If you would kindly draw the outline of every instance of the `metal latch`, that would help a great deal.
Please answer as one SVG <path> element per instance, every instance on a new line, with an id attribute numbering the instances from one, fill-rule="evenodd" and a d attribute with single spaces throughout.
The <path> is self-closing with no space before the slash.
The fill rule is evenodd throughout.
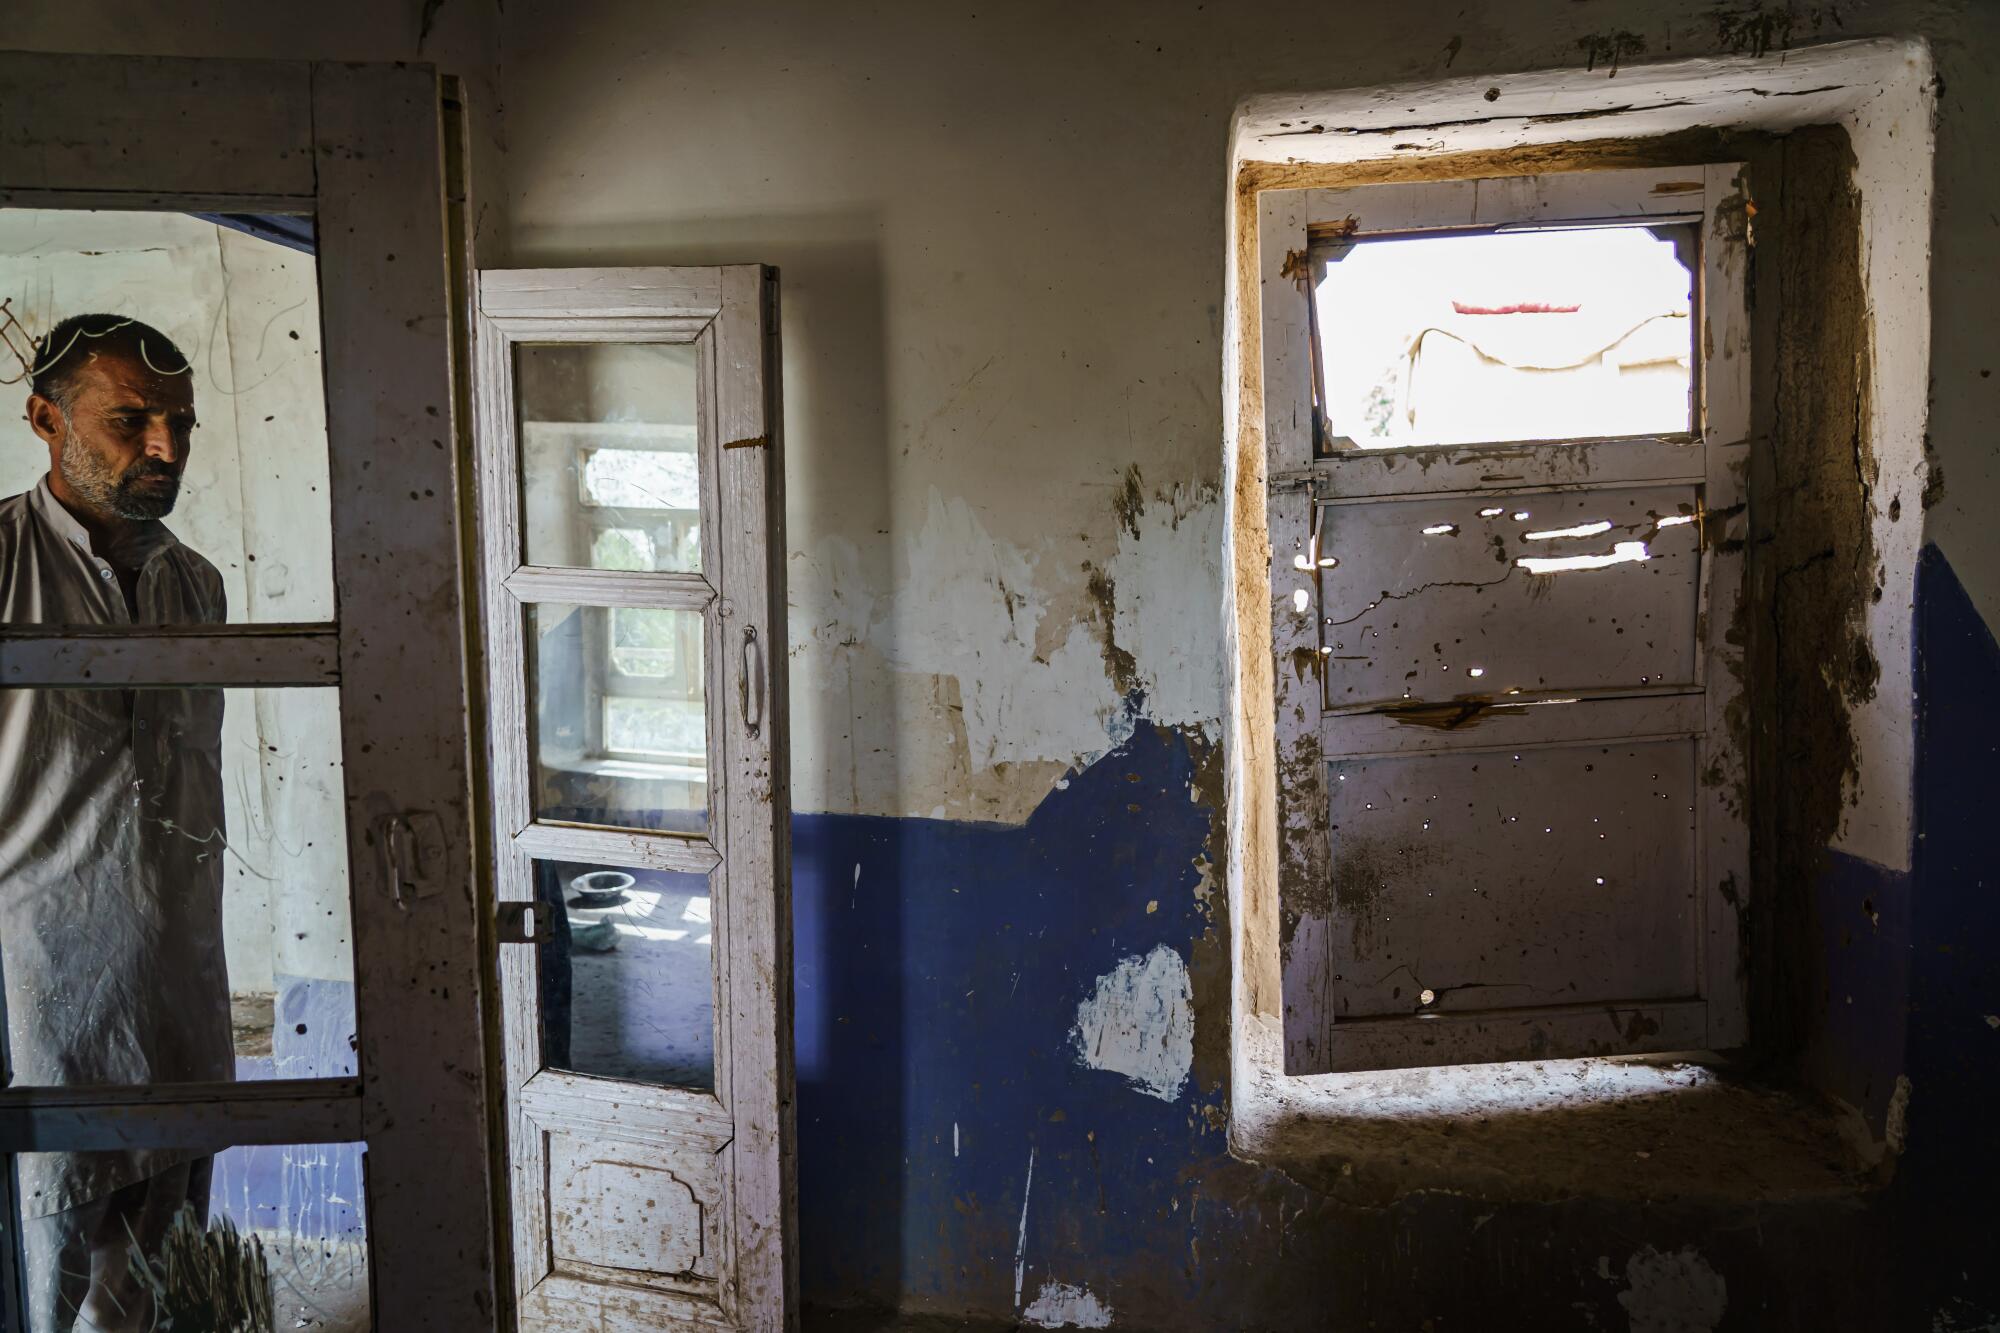
<path id="1" fill-rule="evenodd" d="M 449 858 L 442 819 L 433 811 L 418 811 L 382 816 L 375 823 L 376 842 L 383 859 L 384 878 L 393 901 L 406 910 L 410 901 L 427 899 L 443 889 Z"/>
<path id="2" fill-rule="evenodd" d="M 504 901 L 497 904 L 496 940 L 502 944 L 537 944 L 537 908 L 541 905 L 533 901 Z"/>

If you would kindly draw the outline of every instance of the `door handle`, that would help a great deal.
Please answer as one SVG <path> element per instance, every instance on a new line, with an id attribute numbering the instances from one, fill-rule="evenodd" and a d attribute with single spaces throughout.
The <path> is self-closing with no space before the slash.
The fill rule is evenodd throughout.
<path id="1" fill-rule="evenodd" d="M 745 627 L 742 647 L 741 706 L 747 732 L 753 739 L 759 735 L 764 705 L 765 677 L 763 654 L 757 630 L 753 624 Z"/>
<path id="2" fill-rule="evenodd" d="M 404 836 L 409 826 L 401 815 L 384 816 L 377 821 L 377 841 L 382 861 L 382 871 L 392 899 L 399 909 L 407 910 L 408 906 L 403 894 L 405 865 Z"/>

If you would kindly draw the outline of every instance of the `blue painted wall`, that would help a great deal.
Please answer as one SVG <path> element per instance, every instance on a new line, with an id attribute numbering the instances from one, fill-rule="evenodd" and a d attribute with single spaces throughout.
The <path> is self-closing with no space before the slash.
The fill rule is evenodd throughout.
<path id="1" fill-rule="evenodd" d="M 1921 846 L 1911 877 L 1834 857 L 1820 898 L 1826 1018 L 1812 1057 L 1879 1121 L 1901 1067 L 1910 1073 L 1909 1151 L 1889 1189 L 1871 1203 L 1730 1209 L 1593 1203 L 1494 1206 L 1450 1195 L 1412 1195 L 1383 1210 L 1342 1205 L 1226 1153 L 1219 1070 L 1203 1068 L 1178 1101 L 1166 1102 L 1078 1062 L 1068 1040 L 1079 1003 L 1120 960 L 1166 944 L 1188 958 L 1227 910 L 1197 897 L 1217 811 L 1191 798 L 1211 757 L 1205 740 L 1141 723 L 1121 748 L 1067 780 L 1022 827 L 826 815 L 799 815 L 794 826 L 802 1255 L 807 1301 L 825 1306 L 919 1307 L 1011 1321 L 1047 1280 L 1084 1286 L 1113 1309 L 1118 1327 L 1626 1328 L 1624 1262 L 1638 1247 L 1695 1248 L 1729 1285 L 1726 1327 L 1840 1329 L 1982 1327 L 2000 1311 L 1992 1213 L 2000 1145 L 1993 1109 L 2000 1036 L 1981 1016 L 2000 1010 L 1991 834 L 2000 734 L 2000 653 L 1942 558 L 1929 552 L 1920 578 Z M 1218 1010 L 1198 974 L 1197 1009 Z"/>
<path id="2" fill-rule="evenodd" d="M 802 1265 L 806 1298 L 819 1306 L 914 1307 L 1008 1320 L 1050 1280 L 1085 1287 L 1111 1307 L 1118 1327 L 1626 1328 L 1624 1261 L 1638 1247 L 1693 1248 L 1728 1281 L 1727 1328 L 1989 1328 L 2000 1311 L 1994 1196 L 2000 1177 L 2000 1029 L 2000 864 L 1992 850 L 2000 745 L 2000 650 L 1940 554 L 1929 550 L 1919 575 L 1919 847 L 1909 876 L 1835 855 L 1818 892 L 1822 1013 L 1809 1067 L 1880 1125 L 1901 1071 L 1909 1076 L 1908 1149 L 1889 1188 L 1873 1204 L 1738 1210 L 1595 1203 L 1497 1206 L 1449 1195 L 1415 1194 L 1381 1210 L 1344 1205 L 1227 1154 L 1219 1063 L 1209 1050 L 1179 1099 L 1167 1102 L 1079 1062 L 1070 1037 L 1078 1005 L 1119 962 L 1166 944 L 1196 966 L 1197 1008 L 1219 1014 L 1227 978 L 1202 971 L 1197 948 L 1227 912 L 1200 897 L 1219 812 L 1196 797 L 1212 788 L 1214 755 L 1204 739 L 1141 722 L 1119 749 L 1065 781 L 1022 827 L 806 814 L 794 820 Z M 269 1226 L 281 1216 L 307 1234 L 353 1234 L 357 1184 L 353 1152 L 273 1149 L 225 1154 L 218 1201 L 238 1222 Z M 324 985 L 287 986 L 278 1055 L 330 1069 L 352 998 Z"/>
<path id="3" fill-rule="evenodd" d="M 1081 1068 L 1069 1044 L 1078 1004 L 1120 960 L 1166 944 L 1185 954 L 1209 921 L 1195 894 L 1212 813 L 1188 799 L 1204 751 L 1175 733 L 1141 725 L 1123 747 L 1069 780 L 1021 827 L 811 814 L 794 820 L 797 1017 L 805 1288 L 824 1299 L 1012 1312 L 1018 1250 L 1029 1296 L 1049 1277 L 1098 1288 L 1106 1266 L 1158 1268 L 1152 1279 L 1175 1285 L 1174 1270 L 1145 1256 L 1188 1252 L 1189 1167 L 1224 1155 L 1223 1136 L 1200 1115 L 1220 1094 L 1208 1088 L 1172 1103 L 1134 1090 L 1122 1076 Z"/>
<path id="4" fill-rule="evenodd" d="M 1918 833 L 1909 916 L 1909 987 L 1906 1069 L 1909 1080 L 1908 1145 L 1894 1190 L 1897 1277 L 1908 1286 L 1925 1327 L 1946 1330 L 2000 1327 L 2000 1064 L 2000 859 L 2000 647 L 1938 548 L 1924 551 L 1918 578 Z"/>

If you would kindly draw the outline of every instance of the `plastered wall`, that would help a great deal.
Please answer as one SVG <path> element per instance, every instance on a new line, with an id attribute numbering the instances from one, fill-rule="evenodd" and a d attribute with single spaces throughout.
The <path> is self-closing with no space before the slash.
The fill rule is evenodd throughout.
<path id="1" fill-rule="evenodd" d="M 2000 1305 L 1978 1278 L 1992 1229 L 1975 1221 L 1995 1171 L 1974 1110 L 1990 1092 L 1990 968 L 1972 893 L 1992 858 L 1963 835 L 1980 737 L 1960 726 L 1919 817 L 1913 875 L 1858 868 L 1850 912 L 1814 926 L 1913 968 L 1906 1164 L 1887 1203 L 1735 1209 L 1590 1200 L 1502 1206 L 1441 1192 L 1352 1209 L 1226 1152 L 1228 955 L 1218 935 L 1224 632 L 1222 339 L 1230 113 L 1246 95 L 1583 66 L 1728 52 L 1783 62 L 1788 44 L 1874 34 L 1926 36 L 1940 72 L 1930 453 L 1922 520 L 1946 673 L 1916 686 L 1939 710 L 1973 708 L 1999 682 L 1989 627 L 2000 614 L 2000 546 L 1987 537 L 2000 471 L 1989 443 L 1996 331 L 1994 9 L 1939 0 L 1813 4 L 1536 0 L 1503 5 L 1139 4 L 653 6 L 636 0 L 328 6 L 219 4 L 192 18 L 125 1 L 33 5 L 7 40 L 44 49 L 438 60 L 468 78 L 481 133 L 474 194 L 484 264 L 772 262 L 783 268 L 798 911 L 802 1249 L 809 1300 L 975 1312 L 1003 1322 L 1144 1327 L 1974 1327 Z M 1922 838 L 1941 821 L 1961 834 L 1927 863 Z M 1827 1001 L 1845 1012 L 1849 971 L 1835 970 Z M 1903 1029 L 1902 1009 L 1854 1020 Z"/>
<path id="2" fill-rule="evenodd" d="M 1515 4 L 1505 18 L 1422 4 L 1364 18 L 1320 8 L 1264 5 L 1255 19 L 1226 6 L 1018 7 L 1001 17 L 935 8 L 703 7 L 663 20 L 644 5 L 515 6 L 503 24 L 509 191 L 505 234 L 516 263 L 766 261 L 784 267 L 794 623 L 795 802 L 800 809 L 1019 821 L 1067 767 L 1115 742 L 1132 686 L 1152 719 L 1207 730 L 1221 717 L 1220 318 L 1228 115 L 1239 97 L 1266 90 L 1332 88 L 1582 64 L 1614 48 L 1625 61 L 1729 51 L 1783 60 L 1782 44 L 1912 30 L 1931 34 L 1946 72 L 1938 240 L 1986 186 L 1952 117 L 1951 62 L 1979 35 L 1948 6 L 1880 5 L 1762 13 L 1753 7 Z M 1953 465 L 1982 476 L 1985 457 L 1939 433 L 1933 444 L 1945 481 L 1929 524 L 1947 548 L 1962 544 L 1969 586 L 2000 608 L 2000 578 L 1976 537 L 1954 542 Z M 1960 346 L 1939 352 L 1939 399 L 1986 392 Z M 1958 301 L 1989 279 L 1990 263 L 1969 254 Z"/>
<path id="3" fill-rule="evenodd" d="M 1931 503 L 1920 522 L 1988 616 L 2000 612 L 2000 561 L 1951 505 L 1985 503 L 1986 447 L 1971 424 L 1992 392 L 1973 351 L 1990 327 L 1986 78 L 1994 24 L 1955 5 L 1438 4 L 1388 8 L 1311 5 L 705 6 L 664 17 L 637 3 L 511 5 L 501 25 L 511 259 L 532 264 L 771 262 L 783 268 L 800 956 L 801 1162 L 807 1295 L 826 1302 L 889 1302 L 1053 1323 L 1399 1326 L 1446 1315 L 1493 1327 L 1496 1292 L 1513 1319 L 1642 1327 L 1866 1326 L 1905 1298 L 1941 1309 L 1944 1297 L 1885 1288 L 1881 1307 L 1831 1307 L 1778 1277 L 1787 1244 L 1816 1257 L 1866 1252 L 1874 1225 L 1800 1207 L 1752 1247 L 1724 1239 L 1748 1213 L 1604 1205 L 1502 1214 L 1497 1231 L 1412 1194 L 1370 1223 L 1266 1176 L 1224 1170 L 1227 946 L 1213 841 L 1175 823 L 1184 811 L 1222 818 L 1214 765 L 1224 709 L 1223 354 L 1230 114 L 1243 97 L 1584 67 L 1616 95 L 1621 64 L 1726 53 L 1782 65 L 1790 45 L 1877 34 L 1927 37 L 1940 73 L 1935 251 L 1941 270 L 1932 366 Z M 1913 892 L 1907 818 L 1798 895 L 1831 962 L 1812 999 L 1852 1031 L 1853 1097 L 1914 1135 L 1923 1127 L 1921 1088 L 1896 1110 L 1895 1051 L 1908 996 L 1879 968 Z M 1533 1251 L 1538 1279 L 1514 1281 L 1506 1254 Z M 1162 1085 L 1192 1130 L 1159 1116 Z M 1264 1268 L 1286 1253 L 1319 1270 Z"/>

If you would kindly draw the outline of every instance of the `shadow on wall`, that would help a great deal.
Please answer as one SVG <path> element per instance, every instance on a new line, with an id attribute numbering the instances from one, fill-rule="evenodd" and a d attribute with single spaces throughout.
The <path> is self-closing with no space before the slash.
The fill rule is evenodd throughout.
<path id="1" fill-rule="evenodd" d="M 835 815 L 795 815 L 794 848 L 798 994 L 801 1251 L 805 1299 L 819 1305 L 1021 1314 L 1047 1292 L 1067 1309 L 1095 1308 L 1091 1294 L 1141 1268 L 1158 1269 L 1144 1280 L 1182 1293 L 1180 1261 L 1138 1264 L 1140 1255 L 1185 1255 L 1188 1244 L 1179 1173 L 1223 1145 L 1190 1078 L 1190 1000 L 1183 960 L 1208 919 L 1197 893 L 1212 811 L 1189 800 L 1203 746 L 1143 722 L 1125 745 L 1064 781 L 1023 826 Z"/>
<path id="2" fill-rule="evenodd" d="M 2000 871 L 1996 871 L 1993 814 L 1996 762 L 2000 760 L 2000 646 L 1942 553 L 1934 545 L 1924 550 L 1918 573 L 1918 834 L 1908 928 L 1911 965 L 1907 1037 L 1907 1149 L 1891 1196 L 1902 1279 L 1920 1296 L 1928 1327 L 1946 1330 L 1994 1327 L 2000 1320 L 2000 1226 L 1992 1202 L 2000 1181 L 2000 1137 L 1994 1131 L 1993 1108 L 2000 1091 Z"/>
<path id="3" fill-rule="evenodd" d="M 769 264 L 779 268 L 789 564 L 792 568 L 790 655 L 798 661 L 802 645 L 830 627 L 802 621 L 797 571 L 801 556 L 833 535 L 853 544 L 858 565 L 847 580 L 851 590 L 880 591 L 892 588 L 895 541 L 891 504 L 895 483 L 887 393 L 888 357 L 881 222 L 875 214 L 849 212 L 643 222 L 600 227 L 523 228 L 510 250 L 517 267 Z M 875 804 L 859 793 L 874 792 L 889 800 L 898 789 L 894 680 L 876 665 L 857 666 L 859 644 L 833 645 L 833 680 L 815 680 L 791 695 L 794 808 L 848 809 Z M 814 606 L 814 614 L 839 615 L 832 607 Z"/>
<path id="4" fill-rule="evenodd" d="M 794 817 L 800 1088 L 801 1256 L 805 1297 L 815 1308 L 899 1309 L 1039 1326 L 1282 1329 L 1335 1327 L 1868 1329 L 1911 1326 L 1978 1327 L 1993 1313 L 1982 1193 L 1994 1178 L 1991 1138 L 1978 1121 L 1993 1088 L 1982 996 L 1991 996 L 1992 895 L 1978 889 L 1983 821 L 1961 808 L 1992 788 L 1982 775 L 2000 742 L 1990 728 L 1956 727 L 1950 750 L 1926 746 L 1927 874 L 1958 876 L 1914 915 L 1918 1005 L 1911 1031 L 1910 1149 L 1888 1194 L 1855 1193 L 1811 1155 L 1821 1140 L 1731 1146 L 1737 1169 L 1765 1188 L 1707 1193 L 1677 1175 L 1712 1175 L 1720 1086 L 1664 1101 L 1622 1180 L 1576 1179 L 1518 1200 L 1505 1189 L 1424 1187 L 1421 1158 L 1445 1168 L 1497 1137 L 1519 1151 L 1567 1161 L 1580 1141 L 1629 1133 L 1636 1107 L 1562 1108 L 1400 1139 L 1401 1172 L 1315 1180 L 1231 1157 L 1223 1134 L 1223 1091 L 1180 1046 L 1185 1005 L 1208 1041 L 1218 1023 L 1198 969 L 1191 989 L 1168 984 L 1225 914 L 1201 870 L 1215 812 L 1199 799 L 1207 742 L 1140 719 L 1128 741 L 1059 785 L 1024 826 L 809 814 Z M 1927 624 L 1958 646 L 1927 648 L 1926 714 L 2000 688 L 2000 656 L 1970 608 L 1926 572 Z M 1936 820 L 1950 817 L 1963 832 L 1940 842 Z"/>

